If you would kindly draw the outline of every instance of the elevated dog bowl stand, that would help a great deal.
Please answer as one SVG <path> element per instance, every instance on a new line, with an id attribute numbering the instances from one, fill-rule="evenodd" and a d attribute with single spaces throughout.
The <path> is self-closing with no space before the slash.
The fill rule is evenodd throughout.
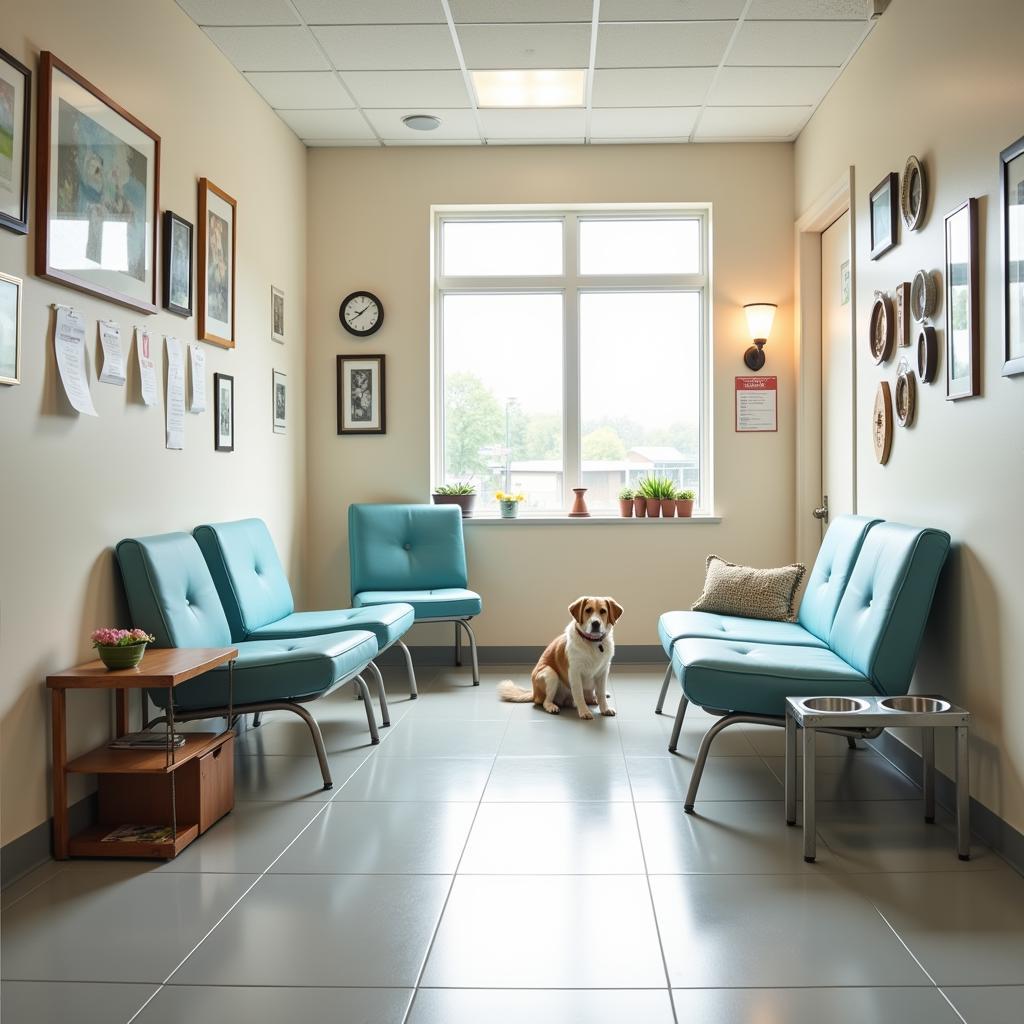
<path id="1" fill-rule="evenodd" d="M 961 860 L 969 860 L 969 780 L 968 735 L 971 714 L 939 697 L 918 695 L 860 698 L 836 697 L 786 698 L 785 803 L 787 824 L 795 826 L 797 789 L 797 729 L 803 729 L 803 852 L 805 862 L 814 862 L 816 853 L 815 794 L 815 755 L 816 729 L 845 730 L 920 727 L 922 732 L 923 787 L 926 823 L 935 820 L 935 766 L 934 745 L 935 729 L 955 728 L 956 760 L 956 811 L 957 853 Z"/>

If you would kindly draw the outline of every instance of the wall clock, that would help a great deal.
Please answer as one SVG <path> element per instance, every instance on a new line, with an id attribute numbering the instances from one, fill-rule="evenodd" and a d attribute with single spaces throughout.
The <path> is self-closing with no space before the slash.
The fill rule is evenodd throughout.
<path id="1" fill-rule="evenodd" d="M 874 304 L 872 308 L 870 322 L 869 343 L 874 363 L 879 364 L 888 359 L 892 352 L 894 336 L 894 325 L 892 304 L 886 293 L 876 291 Z"/>
<path id="2" fill-rule="evenodd" d="M 917 272 L 912 283 L 910 301 L 912 313 L 916 321 L 921 322 L 934 314 L 936 306 L 937 288 L 933 276 L 927 271 L 922 269 Z"/>
<path id="3" fill-rule="evenodd" d="M 892 440 L 893 418 L 891 394 L 888 381 L 880 381 L 876 395 L 872 420 L 872 433 L 874 450 L 876 459 L 880 464 L 885 465 L 889 459 Z"/>
<path id="4" fill-rule="evenodd" d="M 909 363 L 904 358 L 898 363 L 894 399 L 895 418 L 900 425 L 905 427 L 912 425 L 914 417 L 916 404 L 916 381 Z"/>
<path id="5" fill-rule="evenodd" d="M 384 318 L 384 309 L 380 299 L 368 291 L 357 290 L 344 298 L 339 309 L 339 318 L 342 325 L 348 332 L 357 337 L 368 337 L 381 328 Z"/>
<path id="6" fill-rule="evenodd" d="M 922 225 L 927 201 L 927 181 L 924 168 L 920 160 L 915 156 L 910 156 L 905 164 L 900 191 L 900 208 L 903 221 L 909 230 L 916 230 Z"/>
<path id="7" fill-rule="evenodd" d="M 924 325 L 919 332 L 917 342 L 917 359 L 918 375 L 922 383 L 931 383 L 935 378 L 938 352 L 937 337 L 934 328 L 928 325 Z"/>

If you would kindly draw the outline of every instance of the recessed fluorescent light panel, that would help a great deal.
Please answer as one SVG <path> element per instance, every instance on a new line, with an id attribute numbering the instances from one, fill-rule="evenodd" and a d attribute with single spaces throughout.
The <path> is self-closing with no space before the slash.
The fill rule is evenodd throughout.
<path id="1" fill-rule="evenodd" d="M 490 70 L 470 72 L 476 93 L 478 106 L 482 108 L 494 108 L 581 107 L 585 105 L 586 80 L 586 69 L 525 69 L 521 70 Z"/>

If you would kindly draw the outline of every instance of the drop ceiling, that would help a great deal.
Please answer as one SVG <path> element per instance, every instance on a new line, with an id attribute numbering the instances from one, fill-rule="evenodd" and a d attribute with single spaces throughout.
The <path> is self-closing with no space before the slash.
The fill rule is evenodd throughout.
<path id="1" fill-rule="evenodd" d="M 869 0 L 176 0 L 182 8 L 308 146 L 354 146 L 755 141 L 794 139 L 872 28 Z M 571 108 L 480 109 L 468 74 L 477 69 L 586 68 L 588 81 L 586 106 Z M 431 113 L 442 119 L 439 130 L 421 133 L 407 128 L 401 119 L 411 113 Z"/>

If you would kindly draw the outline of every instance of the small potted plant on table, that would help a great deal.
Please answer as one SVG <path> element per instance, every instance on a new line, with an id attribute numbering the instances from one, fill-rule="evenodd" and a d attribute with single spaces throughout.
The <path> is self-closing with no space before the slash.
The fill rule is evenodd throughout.
<path id="1" fill-rule="evenodd" d="M 140 663 L 148 643 L 154 642 L 155 638 L 141 629 L 100 628 L 94 631 L 90 638 L 99 657 L 109 670 L 133 668 Z"/>
<path id="2" fill-rule="evenodd" d="M 686 518 L 692 517 L 695 497 L 695 492 L 691 489 L 687 489 L 678 492 L 676 496 L 676 507 L 678 516 Z"/>
<path id="3" fill-rule="evenodd" d="M 621 517 L 628 518 L 633 516 L 634 506 L 634 492 L 632 488 L 628 487 L 624 487 L 619 491 L 618 496 Z"/>
<path id="4" fill-rule="evenodd" d="M 467 481 L 437 486 L 432 496 L 434 504 L 456 504 L 462 509 L 462 518 L 468 518 L 472 516 L 476 497 L 475 488 L 472 483 Z"/>
<path id="5" fill-rule="evenodd" d="M 506 519 L 513 519 L 518 517 L 518 510 L 520 502 L 525 501 L 525 495 L 521 493 L 511 494 L 501 491 L 495 493 L 495 497 L 499 504 L 501 518 Z"/>

